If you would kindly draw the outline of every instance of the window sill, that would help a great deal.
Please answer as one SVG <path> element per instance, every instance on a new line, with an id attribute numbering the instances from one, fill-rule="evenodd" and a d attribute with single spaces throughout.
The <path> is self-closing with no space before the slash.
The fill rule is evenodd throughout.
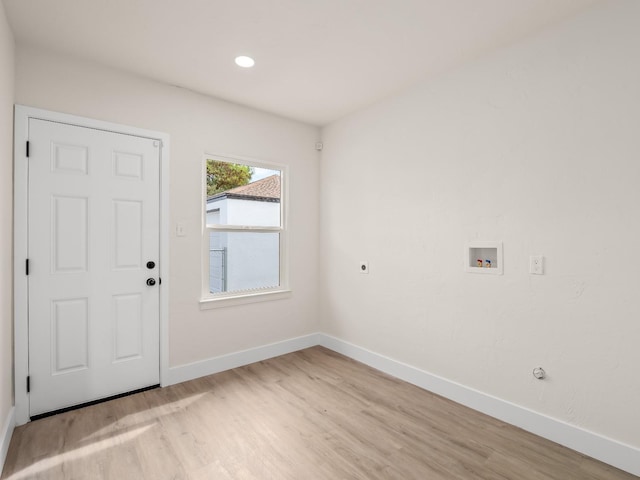
<path id="1" fill-rule="evenodd" d="M 222 296 L 215 298 L 202 298 L 200 301 L 200 310 L 205 310 L 260 302 L 284 299 L 290 298 L 292 295 L 292 291 L 287 289 L 263 292 L 249 293 L 239 293 L 236 295 Z"/>

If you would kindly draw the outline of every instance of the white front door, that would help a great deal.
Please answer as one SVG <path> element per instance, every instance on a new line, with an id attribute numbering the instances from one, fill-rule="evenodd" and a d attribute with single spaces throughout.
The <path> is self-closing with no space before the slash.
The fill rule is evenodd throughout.
<path id="1" fill-rule="evenodd" d="M 33 416 L 154 385 L 159 384 L 159 233 L 160 146 L 157 140 L 31 118 L 29 122 L 28 195 L 28 291 L 30 400 L 29 415 Z"/>

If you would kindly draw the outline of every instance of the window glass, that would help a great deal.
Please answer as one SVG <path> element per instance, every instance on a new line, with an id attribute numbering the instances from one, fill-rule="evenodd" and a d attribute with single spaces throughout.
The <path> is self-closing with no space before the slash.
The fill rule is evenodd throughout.
<path id="1" fill-rule="evenodd" d="M 205 289 L 212 297 L 235 292 L 250 292 L 282 288 L 282 277 L 281 266 L 284 229 L 282 223 L 282 170 L 219 159 L 207 159 L 205 163 L 206 172 L 205 227 L 205 241 L 208 258 L 205 266 L 208 270 Z"/>
<path id="2" fill-rule="evenodd" d="M 280 265 L 279 233 L 224 232 L 212 231 L 210 235 L 209 282 L 209 291 L 214 294 L 218 293 L 253 290 L 278 287 L 280 283 L 279 265 Z"/>
<path id="3" fill-rule="evenodd" d="M 206 202 L 207 220 L 207 225 L 219 224 L 226 225 L 281 226 L 281 213 L 280 204 L 282 188 L 281 183 L 281 172 L 278 170 L 255 167 L 243 164 L 209 159 L 207 163 L 207 198 Z M 209 214 L 217 211 L 217 214 Z"/>

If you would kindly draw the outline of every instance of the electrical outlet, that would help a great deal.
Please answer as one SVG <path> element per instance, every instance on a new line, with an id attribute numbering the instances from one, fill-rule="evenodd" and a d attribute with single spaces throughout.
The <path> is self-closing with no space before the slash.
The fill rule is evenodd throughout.
<path id="1" fill-rule="evenodd" d="M 368 262 L 364 261 L 361 261 L 359 264 L 359 269 L 360 273 L 364 274 L 368 274 L 369 272 L 369 267 Z"/>
<path id="2" fill-rule="evenodd" d="M 530 274 L 539 275 L 544 275 L 544 257 L 540 255 L 536 255 L 534 256 L 530 256 Z"/>

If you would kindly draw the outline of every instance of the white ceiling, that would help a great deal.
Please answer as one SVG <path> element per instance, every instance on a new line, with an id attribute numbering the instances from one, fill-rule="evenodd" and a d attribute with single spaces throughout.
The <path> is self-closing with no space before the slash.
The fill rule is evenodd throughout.
<path id="1" fill-rule="evenodd" d="M 203 93 L 316 125 L 324 125 L 430 76 L 451 68 L 498 47 L 515 42 L 562 19 L 575 14 L 600 0 L 3 0 L 17 42 L 80 57 Z M 232 59 L 242 54 L 254 57 L 257 65 L 249 71 L 236 66 Z"/>

